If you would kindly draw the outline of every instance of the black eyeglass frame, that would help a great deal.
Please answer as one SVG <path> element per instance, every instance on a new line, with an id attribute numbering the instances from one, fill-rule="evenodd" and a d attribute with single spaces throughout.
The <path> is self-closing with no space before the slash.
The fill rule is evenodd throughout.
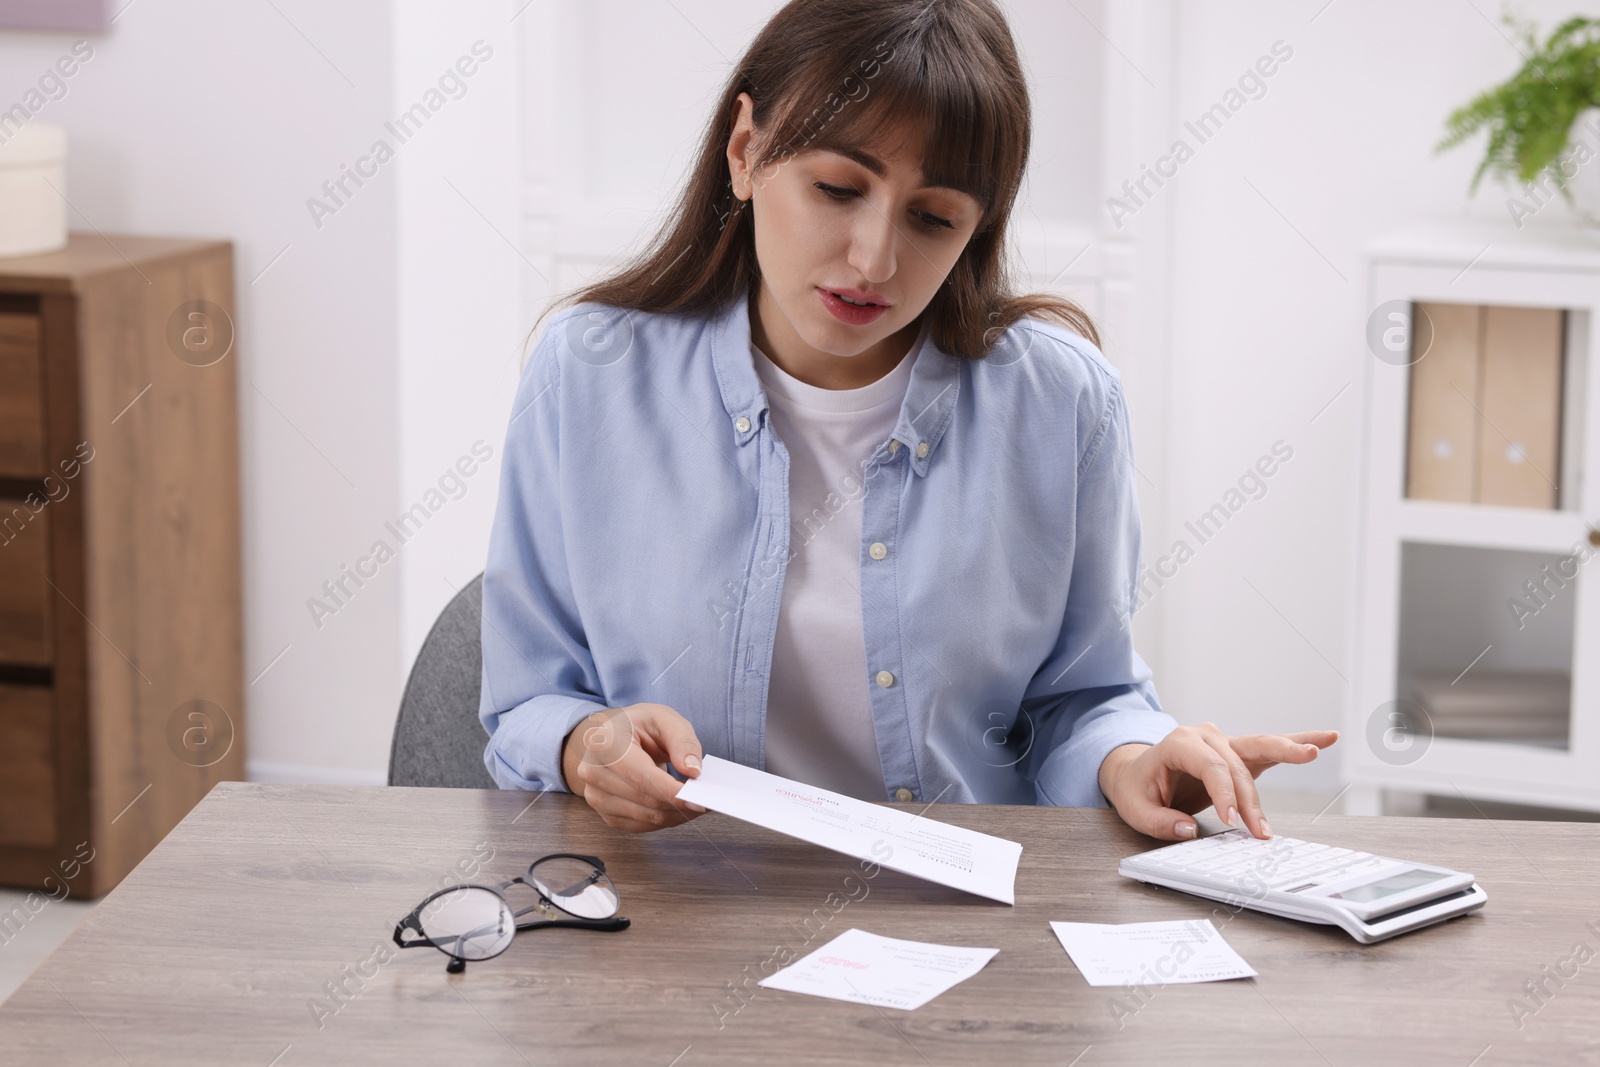
<path id="1" fill-rule="evenodd" d="M 396 925 L 393 936 L 395 944 L 401 948 L 433 947 L 450 957 L 447 973 L 463 973 L 468 960 L 428 937 L 421 925 L 421 913 L 433 901 L 452 892 L 470 888 L 489 891 L 499 897 L 515 919 L 534 911 L 549 913 L 547 908 L 555 908 L 569 915 L 575 915 L 552 900 L 530 880 L 534 867 L 548 860 L 564 858 L 578 860 L 591 864 L 599 874 L 608 876 L 603 860 L 596 856 L 573 853 L 550 853 L 532 861 L 525 874 L 494 885 L 478 883 L 466 883 L 449 886 L 432 893 Z M 499 951 L 470 962 L 481 962 L 502 954 L 510 947 L 517 931 L 545 928 L 571 928 L 610 932 L 627 929 L 632 923 L 627 917 L 615 916 L 605 919 L 588 919 L 577 917 L 566 919 L 547 919 L 515 924 L 514 934 Z M 504 891 L 516 884 L 525 885 L 538 894 L 538 902 L 519 910 L 512 908 Z M 403 934 L 408 928 L 418 936 L 409 940 L 404 939 Z"/>

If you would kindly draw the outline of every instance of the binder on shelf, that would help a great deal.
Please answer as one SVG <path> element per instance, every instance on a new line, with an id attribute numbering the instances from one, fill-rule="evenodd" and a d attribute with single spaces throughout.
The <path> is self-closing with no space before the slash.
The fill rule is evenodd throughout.
<path id="1" fill-rule="evenodd" d="M 1547 509 L 1560 507 L 1565 318 L 1563 309 L 1416 302 L 1416 318 L 1426 318 L 1432 329 L 1414 331 L 1414 342 L 1429 344 L 1410 367 L 1406 496 L 1412 499 Z"/>
<path id="2" fill-rule="evenodd" d="M 1481 309 L 1475 305 L 1418 302 L 1415 308 L 1416 319 L 1424 316 L 1431 325 L 1431 342 L 1424 353 L 1413 353 L 1410 401 L 1407 494 L 1409 498 L 1464 503 L 1475 503 L 1479 420 L 1468 399 L 1475 403 L 1479 390 L 1480 336 Z M 1418 341 L 1428 335 L 1415 330 Z"/>
<path id="3" fill-rule="evenodd" d="M 1483 353 L 1480 405 L 1483 414 L 1478 467 L 1478 504 L 1554 509 L 1558 506 L 1563 356 L 1563 313 L 1560 309 L 1492 306 L 1484 308 Z"/>

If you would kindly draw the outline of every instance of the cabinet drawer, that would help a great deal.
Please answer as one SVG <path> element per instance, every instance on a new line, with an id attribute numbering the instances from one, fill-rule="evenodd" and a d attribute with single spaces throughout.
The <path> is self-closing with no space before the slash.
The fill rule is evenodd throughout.
<path id="1" fill-rule="evenodd" d="M 32 313 L 0 312 L 0 477 L 39 478 L 46 474 L 44 400 L 39 317 Z"/>
<path id="2" fill-rule="evenodd" d="M 47 688 L 0 684 L 0 844 L 48 848 L 56 842 L 57 826 L 53 691 Z"/>
<path id="3" fill-rule="evenodd" d="M 52 619 L 52 590 L 45 576 L 49 574 L 49 531 L 50 513 L 48 504 L 36 514 L 20 500 L 0 498 L 0 664 L 46 666 L 53 664 Z"/>

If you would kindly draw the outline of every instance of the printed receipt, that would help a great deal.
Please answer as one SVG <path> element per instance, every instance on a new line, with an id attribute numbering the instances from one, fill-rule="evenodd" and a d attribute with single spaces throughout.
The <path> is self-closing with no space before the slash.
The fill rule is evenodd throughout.
<path id="1" fill-rule="evenodd" d="M 1118 924 L 1104 924 L 1052 921 L 1050 926 L 1090 986 L 1138 984 L 1142 986 L 1215 981 L 1254 976 L 1258 974 L 1226 943 L 1209 919 Z"/>
<path id="2" fill-rule="evenodd" d="M 709 755 L 704 757 L 700 777 L 687 780 L 677 798 L 856 858 L 1008 904 L 1014 904 L 1014 885 L 1021 844 L 815 787 Z"/>
<path id="3" fill-rule="evenodd" d="M 852 927 L 810 954 L 761 981 L 759 986 L 858 1003 L 913 1010 L 980 971 L 999 950 L 994 948 L 971 948 L 888 938 Z"/>

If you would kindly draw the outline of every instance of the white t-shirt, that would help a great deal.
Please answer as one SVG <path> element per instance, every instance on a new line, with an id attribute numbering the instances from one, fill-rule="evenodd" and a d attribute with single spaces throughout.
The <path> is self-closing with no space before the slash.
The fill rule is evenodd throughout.
<path id="1" fill-rule="evenodd" d="M 784 372 L 752 343 L 754 363 L 769 400 L 771 425 L 789 454 L 790 538 L 768 694 L 764 747 L 766 769 L 772 773 L 866 800 L 886 799 L 886 788 L 871 715 L 859 583 L 862 530 L 862 463 L 892 434 L 926 328 L 916 344 L 887 375 L 858 389 L 832 390 L 809 385 Z"/>

